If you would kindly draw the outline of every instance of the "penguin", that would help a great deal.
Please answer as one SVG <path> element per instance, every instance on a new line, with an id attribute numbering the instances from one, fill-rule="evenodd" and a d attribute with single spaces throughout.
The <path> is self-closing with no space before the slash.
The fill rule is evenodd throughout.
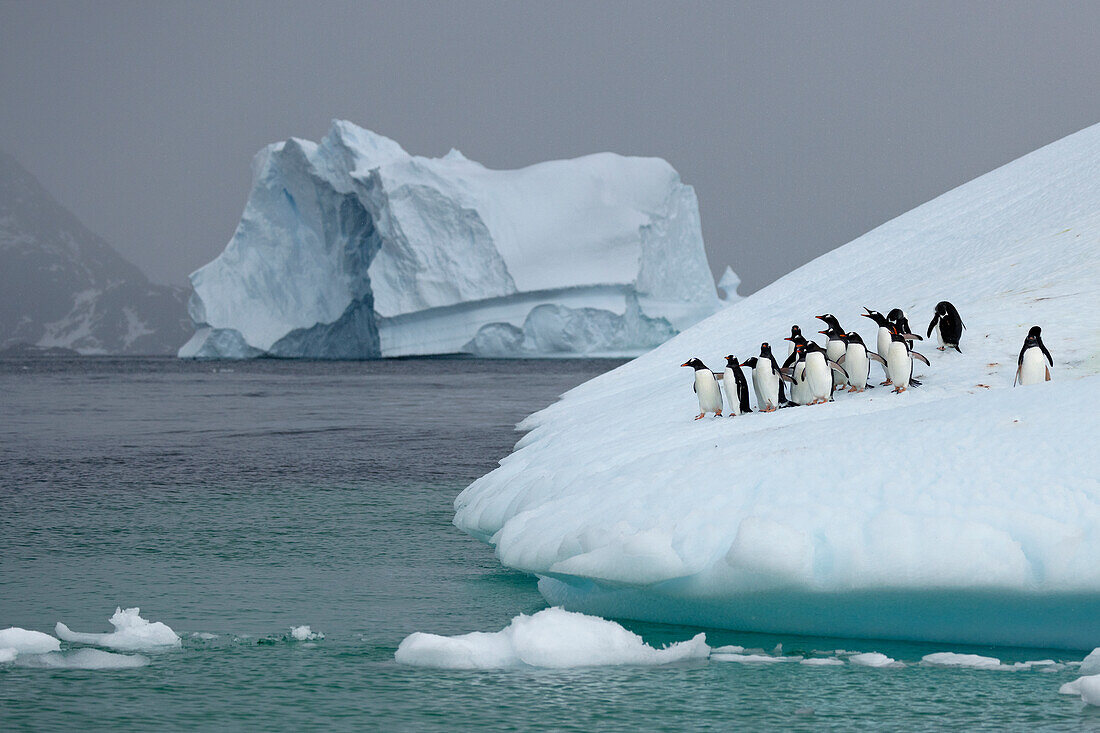
<path id="1" fill-rule="evenodd" d="M 898 393 L 906 391 L 912 380 L 913 360 L 918 359 L 928 365 L 928 360 L 922 355 L 910 349 L 905 338 L 908 334 L 903 334 L 894 329 L 891 334 L 891 342 L 886 360 L 886 367 L 888 376 L 895 387 L 893 392 Z"/>
<path id="2" fill-rule="evenodd" d="M 828 359 L 837 362 L 846 352 L 846 344 L 843 338 L 845 334 L 836 317 L 830 314 L 815 317 L 826 323 L 829 329 L 818 332 L 827 336 L 826 355 Z M 834 389 L 846 385 L 846 378 L 833 371 Z"/>
<path id="3" fill-rule="evenodd" d="M 910 328 L 907 318 L 904 313 L 900 308 L 893 308 L 887 316 L 887 320 L 898 332 L 902 334 L 904 339 L 908 342 L 915 340 L 923 340 L 923 337 L 913 334 Z"/>
<path id="4" fill-rule="evenodd" d="M 789 342 L 788 351 L 788 359 L 793 354 L 797 343 L 805 343 L 805 338 L 803 337 L 799 326 L 793 325 L 791 328 L 791 336 L 785 339 Z"/>
<path id="5" fill-rule="evenodd" d="M 842 367 L 826 357 L 826 350 L 811 342 L 804 347 L 804 357 L 805 361 L 804 380 L 809 398 L 808 404 L 820 404 L 830 401 L 834 387 L 831 371 L 842 373 L 846 382 L 847 377 Z"/>
<path id="6" fill-rule="evenodd" d="M 862 392 L 872 386 L 868 384 L 871 360 L 878 361 L 885 369 L 886 363 L 877 353 L 868 351 L 859 334 L 855 332 L 851 332 L 845 335 L 846 349 L 844 355 L 837 360 L 838 364 L 843 367 L 848 376 L 849 392 Z"/>
<path id="7" fill-rule="evenodd" d="M 776 410 L 786 401 L 780 371 L 768 343 L 764 341 L 761 345 L 760 355 L 747 360 L 744 364 L 753 368 L 753 383 L 757 398 L 758 410 L 764 412 L 771 412 Z"/>
<path id="8" fill-rule="evenodd" d="M 695 419 L 702 419 L 709 412 L 714 412 L 716 416 L 721 417 L 723 405 L 720 388 L 713 372 L 709 369 L 697 358 L 693 358 L 681 365 L 683 367 L 693 367 L 695 376 L 693 389 L 699 399 L 700 413 Z"/>
<path id="9" fill-rule="evenodd" d="M 799 337 L 798 341 L 794 344 L 794 350 L 785 363 L 781 372 L 784 380 L 791 383 L 789 400 L 790 404 L 798 406 L 807 404 L 810 399 L 807 387 L 804 380 L 806 363 L 805 358 L 807 342 L 804 338 Z"/>
<path id="10" fill-rule="evenodd" d="M 891 325 L 885 316 L 878 312 L 864 307 L 867 312 L 859 315 L 872 319 L 878 326 L 876 346 L 876 351 L 885 364 L 887 359 L 892 339 L 891 329 Z M 889 385 L 891 382 L 887 369 L 887 379 L 881 385 Z"/>
<path id="11" fill-rule="evenodd" d="M 1053 367 L 1053 360 L 1041 338 L 1041 327 L 1033 326 L 1026 337 L 1018 358 L 1018 367 L 1014 381 L 1014 387 L 1017 382 L 1021 385 L 1028 385 L 1051 380 L 1049 366 Z"/>
<path id="12" fill-rule="evenodd" d="M 749 405 L 749 395 L 747 381 L 739 363 L 736 357 L 732 355 L 726 355 L 726 366 L 722 378 L 729 410 L 730 417 L 752 412 Z"/>
<path id="13" fill-rule="evenodd" d="M 949 345 L 962 354 L 959 344 L 963 330 L 965 326 L 956 308 L 949 301 L 941 301 L 936 305 L 933 317 L 928 327 L 927 336 L 931 337 L 933 329 L 937 327 L 937 334 L 940 345 L 937 350 L 944 351 Z"/>

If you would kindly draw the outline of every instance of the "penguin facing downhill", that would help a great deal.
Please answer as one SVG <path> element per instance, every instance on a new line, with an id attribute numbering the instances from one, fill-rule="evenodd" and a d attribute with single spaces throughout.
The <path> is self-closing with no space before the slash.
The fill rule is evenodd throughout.
<path id="1" fill-rule="evenodd" d="M 843 338 L 845 334 L 836 317 L 830 314 L 815 317 L 826 323 L 828 329 L 818 332 L 827 336 L 826 353 L 827 358 L 835 362 L 846 353 L 846 344 Z M 833 374 L 834 388 L 845 386 L 847 380 L 834 370 Z"/>
<path id="2" fill-rule="evenodd" d="M 716 416 L 721 417 L 723 404 L 720 388 L 713 372 L 708 368 L 697 358 L 693 358 L 681 365 L 683 367 L 693 367 L 695 376 L 693 389 L 697 396 L 700 408 L 700 413 L 695 419 L 702 419 L 707 412 L 714 412 Z"/>
<path id="3" fill-rule="evenodd" d="M 789 342 L 788 351 L 788 359 L 794 353 L 795 347 L 798 343 L 806 343 L 805 339 L 802 334 L 799 326 L 793 325 L 791 328 L 791 336 L 785 339 Z"/>
<path id="4" fill-rule="evenodd" d="M 878 326 L 876 346 L 876 351 L 885 363 L 887 359 L 892 339 L 891 325 L 885 316 L 878 312 L 864 307 L 867 312 L 859 315 L 872 319 Z M 886 385 L 892 384 L 887 369 L 887 380 L 881 384 Z"/>
<path id="5" fill-rule="evenodd" d="M 794 346 L 794 350 L 785 363 L 781 372 L 783 379 L 791 383 L 789 400 L 791 404 L 801 406 L 809 403 L 810 399 L 808 386 L 805 381 L 806 353 L 807 342 L 801 338 Z"/>
<path id="6" fill-rule="evenodd" d="M 725 368 L 722 379 L 726 395 L 726 401 L 729 407 L 729 416 L 733 417 L 738 415 L 752 412 L 749 405 L 749 396 L 747 380 L 736 357 L 732 355 L 727 355 Z"/>
<path id="7" fill-rule="evenodd" d="M 849 392 L 861 392 L 870 387 L 868 383 L 871 360 L 878 361 L 885 368 L 887 363 L 877 353 L 868 351 L 859 334 L 855 332 L 846 333 L 846 352 L 836 362 L 843 367 L 848 376 Z"/>
<path id="8" fill-rule="evenodd" d="M 1053 359 L 1043 343 L 1040 326 L 1033 326 L 1026 337 L 1018 358 L 1018 367 L 1014 381 L 1014 387 L 1017 382 L 1021 385 L 1028 385 L 1051 380 L 1049 366 L 1053 367 Z"/>
<path id="9" fill-rule="evenodd" d="M 808 404 L 821 404 L 826 402 L 832 397 L 833 385 L 831 371 L 839 371 L 847 379 L 846 375 L 841 367 L 831 360 L 827 359 L 825 350 L 815 343 L 808 343 L 805 348 L 805 365 L 804 378 L 810 399 Z"/>
<path id="10" fill-rule="evenodd" d="M 923 338 L 912 333 L 905 313 L 899 308 L 893 308 L 887 316 L 888 323 L 895 328 L 903 337 L 907 342 L 911 342 L 915 340 L 923 340 Z"/>
<path id="11" fill-rule="evenodd" d="M 785 400 L 783 387 L 779 369 L 768 343 L 764 341 L 761 345 L 760 355 L 747 360 L 744 364 L 753 368 L 753 383 L 757 398 L 758 410 L 764 412 L 772 412 L 779 408 Z"/>
<path id="12" fill-rule="evenodd" d="M 949 301 L 941 301 L 936 306 L 934 314 L 927 331 L 927 336 L 931 336 L 933 329 L 936 327 L 939 344 L 938 350 L 943 351 L 948 347 L 953 347 L 957 352 L 962 353 L 959 347 L 962 332 L 965 326 L 956 308 Z"/>
<path id="13" fill-rule="evenodd" d="M 902 334 L 895 330 L 891 334 L 891 343 L 886 361 L 887 373 L 895 388 L 893 392 L 898 393 L 906 391 L 912 381 L 913 365 L 914 359 L 918 359 L 928 365 L 928 360 L 922 355 L 910 349 L 905 337 L 912 334 Z"/>

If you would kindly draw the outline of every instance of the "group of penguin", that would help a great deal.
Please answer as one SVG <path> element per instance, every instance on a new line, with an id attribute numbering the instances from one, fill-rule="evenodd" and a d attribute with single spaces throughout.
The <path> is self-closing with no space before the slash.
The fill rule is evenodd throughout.
<path id="1" fill-rule="evenodd" d="M 719 380 L 724 384 L 730 417 L 751 412 L 747 380 L 741 368 L 750 368 L 759 411 L 771 412 L 782 407 L 821 404 L 831 400 L 834 390 L 848 386 L 848 392 L 862 392 L 870 387 L 870 365 L 873 360 L 882 365 L 888 379 L 879 386 L 893 385 L 895 394 L 922 384 L 912 377 L 914 358 L 930 366 L 926 357 L 913 350 L 913 342 L 924 338 L 911 332 L 906 315 L 897 307 L 885 315 L 865 307 L 861 315 L 874 321 L 878 326 L 876 351 L 869 351 L 858 333 L 844 331 L 833 314 L 816 315 L 828 328 L 819 332 L 828 338 L 825 348 L 805 338 L 797 325 L 791 327 L 787 358 L 781 368 L 767 342 L 761 344 L 760 355 L 740 363 L 734 355 L 727 355 L 724 373 L 716 374 L 695 357 L 680 366 L 694 368 L 694 389 L 701 410 L 696 421 L 711 412 L 722 416 L 723 402 Z M 1047 362 L 1053 367 L 1053 360 L 1042 341 L 1040 326 L 1033 326 L 1019 354 L 1016 382 L 1025 385 L 1051 379 Z M 959 345 L 965 326 L 955 306 L 947 301 L 940 301 L 926 332 L 929 337 L 936 331 L 941 351 L 951 347 L 961 353 Z M 790 383 L 789 397 L 783 382 Z"/>

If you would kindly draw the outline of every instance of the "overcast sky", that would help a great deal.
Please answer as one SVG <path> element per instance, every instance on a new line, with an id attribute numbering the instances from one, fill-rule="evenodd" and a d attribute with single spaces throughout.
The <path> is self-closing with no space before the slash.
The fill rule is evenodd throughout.
<path id="1" fill-rule="evenodd" d="M 508 168 L 600 151 L 664 157 L 698 193 L 708 257 L 717 274 L 729 263 L 743 278 L 742 292 L 756 290 L 784 273 L 922 202 L 1053 140 L 1100 121 L 1100 3 L 997 2 L 911 3 L 467 2 L 318 3 L 0 2 L 0 146 L 17 157 L 64 204 L 158 282 L 184 283 L 188 273 L 218 255 L 232 234 L 248 194 L 251 156 L 266 143 L 294 136 L 319 139 L 336 116 L 397 139 L 411 153 L 436 156 L 454 147 L 491 168 Z"/>

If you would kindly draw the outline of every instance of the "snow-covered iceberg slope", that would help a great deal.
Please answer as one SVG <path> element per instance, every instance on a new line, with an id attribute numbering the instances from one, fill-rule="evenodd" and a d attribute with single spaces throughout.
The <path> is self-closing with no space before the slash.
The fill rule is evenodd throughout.
<path id="1" fill-rule="evenodd" d="M 800 268 L 748 298 L 739 301 L 642 357 L 578 387 L 519 426 L 529 431 L 497 469 L 472 484 L 456 499 L 455 525 L 494 545 L 503 564 L 539 575 L 541 593 L 553 604 L 596 615 L 771 632 L 1080 648 L 1100 645 L 1100 482 L 1093 457 L 1100 438 L 1100 125 L 1054 143 L 929 202 Z M 683 362 L 694 355 L 720 370 L 724 355 L 754 356 L 763 340 L 780 345 L 793 323 L 814 334 L 815 315 L 831 312 L 873 346 L 875 325 L 858 315 L 864 305 L 883 312 L 901 306 L 922 336 L 938 300 L 955 303 L 966 323 L 961 354 L 918 343 L 932 366 L 917 365 L 924 386 L 896 396 L 883 387 L 861 394 L 840 394 L 829 404 L 692 422 L 699 409 Z M 1039 324 L 1055 362 L 1052 382 L 1012 388 L 1019 347 L 1033 324 Z"/>
<path id="2" fill-rule="evenodd" d="M 485 356 L 533 356 L 562 354 L 637 355 L 717 310 L 719 302 L 704 251 L 695 193 L 663 159 L 598 154 L 510 171 L 490 170 L 453 150 L 439 160 L 409 155 L 393 140 L 337 120 L 320 144 L 294 139 L 266 147 L 254 158 L 252 192 L 237 230 L 222 255 L 190 276 L 194 290 L 189 309 L 197 332 L 179 356 L 242 357 L 261 355 L 350 358 L 467 352 Z"/>

